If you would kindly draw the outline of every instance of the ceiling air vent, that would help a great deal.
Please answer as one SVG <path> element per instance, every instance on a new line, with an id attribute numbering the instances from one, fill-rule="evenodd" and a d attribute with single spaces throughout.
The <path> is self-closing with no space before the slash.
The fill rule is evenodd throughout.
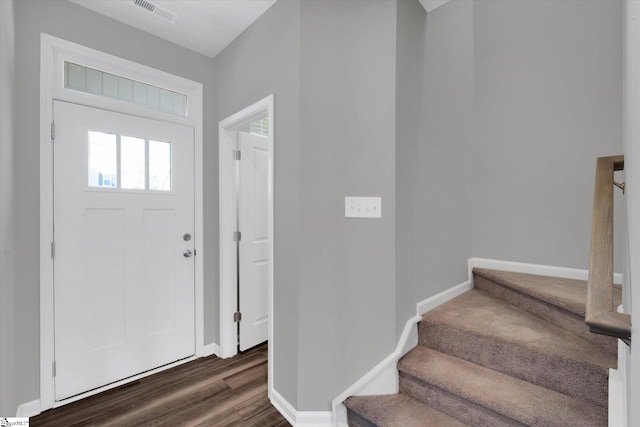
<path id="1" fill-rule="evenodd" d="M 133 5 L 137 6 L 154 15 L 162 19 L 171 23 L 175 23 L 179 16 L 175 13 L 169 10 L 150 1 L 146 0 L 131 0 Z"/>

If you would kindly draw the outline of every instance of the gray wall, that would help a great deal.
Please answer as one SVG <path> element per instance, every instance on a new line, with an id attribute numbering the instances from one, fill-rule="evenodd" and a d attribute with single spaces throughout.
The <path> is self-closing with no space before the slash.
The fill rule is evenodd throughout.
<path id="1" fill-rule="evenodd" d="M 221 119 L 271 93 L 275 94 L 275 302 L 275 389 L 299 410 L 328 410 L 331 399 L 392 351 L 394 343 L 394 242 L 395 204 L 394 169 L 395 3 L 351 1 L 335 2 L 302 2 L 286 0 L 277 2 L 272 8 L 215 59 L 215 72 L 218 79 L 218 112 Z M 343 215 L 345 195 L 383 196 L 383 220 L 346 220 Z"/>
<path id="2" fill-rule="evenodd" d="M 396 1 L 344 1 L 301 1 L 300 107 L 300 176 L 292 178 L 300 180 L 300 216 L 299 347 L 298 410 L 328 410 L 330 401 L 389 354 L 395 346 L 395 250 L 395 63 Z M 344 219 L 344 196 L 382 196 L 382 220 Z"/>
<path id="3" fill-rule="evenodd" d="M 471 166 L 470 143 L 473 125 L 473 10 L 471 1 L 461 0 L 453 1 L 427 14 L 417 0 L 400 0 L 398 4 L 396 128 L 397 209 L 396 242 L 397 263 L 396 276 L 396 331 L 398 338 L 407 320 L 415 315 L 416 303 L 467 279 L 467 260 L 471 255 Z"/>
<path id="4" fill-rule="evenodd" d="M 218 311 L 217 292 L 214 286 L 218 281 L 217 262 L 217 149 L 215 142 L 216 122 L 207 118 L 216 116 L 213 98 L 213 63 L 211 59 L 102 16 L 64 0 L 37 1 L 22 0 L 15 3 L 16 53 L 16 69 L 21 71 L 16 74 L 15 85 L 21 91 L 16 101 L 15 118 L 15 182 L 19 184 L 15 196 L 16 219 L 15 224 L 16 239 L 15 250 L 16 306 L 16 363 L 15 376 L 21 380 L 16 384 L 15 395 L 18 404 L 39 398 L 39 237 L 39 116 L 40 32 L 49 34 L 200 82 L 204 84 L 204 111 L 205 199 L 207 224 L 205 244 L 206 269 L 205 274 L 206 326 L 206 344 L 217 340 L 218 324 L 216 315 Z"/>
<path id="5" fill-rule="evenodd" d="M 406 320 L 414 313 L 416 302 L 466 279 L 466 259 L 471 256 L 582 268 L 587 268 L 589 245 L 595 157 L 621 153 L 622 2 L 568 0 L 560 2 L 480 0 L 472 2 L 452 1 L 424 16 L 415 2 L 398 2 L 397 105 L 397 210 L 396 330 L 399 335 Z M 616 191 L 615 271 L 622 271 L 625 248 L 625 199 Z"/>
<path id="6" fill-rule="evenodd" d="M 274 328 L 275 358 L 274 362 L 275 388 L 288 402 L 297 407 L 299 293 L 300 221 L 300 190 L 299 73 L 300 51 L 299 20 L 299 0 L 281 0 L 276 3 L 256 22 L 215 58 L 215 74 L 218 82 L 217 93 L 218 116 L 212 121 L 217 122 L 273 93 L 275 100 L 275 137 L 274 160 L 275 164 L 274 215 L 275 227 L 274 248 Z"/>
<path id="7" fill-rule="evenodd" d="M 13 80 L 15 73 L 15 63 L 14 49 L 15 45 L 14 8 L 13 0 L 0 1 L 0 415 L 14 415 L 18 403 L 14 392 L 15 384 L 14 364 L 16 355 L 14 350 L 15 342 L 15 330 L 14 326 L 15 312 L 15 282 L 13 272 L 14 257 L 13 252 L 14 241 L 13 226 L 14 215 L 13 186 L 13 113 L 14 91 Z"/>
<path id="8" fill-rule="evenodd" d="M 482 0 L 474 2 L 475 77 L 475 130 L 472 145 L 473 163 L 473 256 L 581 268 L 587 268 L 590 241 L 591 210 L 596 156 L 621 154 L 622 113 L 622 2 L 573 0 L 555 1 L 521 0 L 517 1 Z M 618 214 L 616 234 L 616 271 L 621 271 L 622 236 L 626 231 Z M 617 213 L 624 211 L 623 198 L 616 192 Z"/>
<path id="9" fill-rule="evenodd" d="M 302 2 L 286 0 L 277 2 L 272 8 L 215 59 L 218 88 L 218 112 L 221 119 L 271 93 L 275 94 L 275 306 L 275 389 L 299 410 L 328 410 L 331 399 L 380 361 L 393 349 L 394 253 L 394 167 L 395 3 L 350 1 L 336 2 Z M 345 195 L 383 196 L 383 218 L 379 220 L 346 220 L 343 213 Z"/>
<path id="10" fill-rule="evenodd" d="M 213 60 L 133 29 L 63 0 L 15 2 L 17 86 L 21 91 L 15 103 L 15 144 L 0 150 L 13 150 L 15 193 L 15 272 L 15 288 L 2 286 L 3 298 L 15 289 L 16 377 L 15 402 L 20 403 L 39 398 L 39 362 L 38 227 L 39 111 L 39 36 L 43 32 L 205 83 L 205 257 L 206 343 L 218 342 L 218 263 L 217 122 L 273 92 L 276 100 L 275 195 L 275 388 L 298 410 L 328 410 L 330 400 L 387 356 L 393 349 L 404 322 L 414 313 L 415 303 L 465 279 L 466 257 L 475 256 L 585 268 L 587 260 L 594 160 L 596 156 L 621 152 L 621 2 L 604 1 L 451 1 L 426 17 L 415 1 L 315 1 L 281 0 Z M 383 220 L 346 220 L 343 213 L 345 195 L 382 196 Z M 3 349 L 1 367 L 8 367 Z"/>

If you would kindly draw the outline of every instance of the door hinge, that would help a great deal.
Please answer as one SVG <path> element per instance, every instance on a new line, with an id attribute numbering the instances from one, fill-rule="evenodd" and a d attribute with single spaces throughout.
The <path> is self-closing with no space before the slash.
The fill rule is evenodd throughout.
<path id="1" fill-rule="evenodd" d="M 54 359 L 52 362 L 52 373 L 53 377 L 56 377 L 56 372 L 57 374 L 56 370 L 57 366 L 56 368 L 56 362 Z"/>
<path id="2" fill-rule="evenodd" d="M 55 123 L 56 122 L 52 121 L 51 126 L 51 140 L 54 141 L 55 139 Z"/>
<path id="3" fill-rule="evenodd" d="M 241 160 L 241 151 L 239 150 L 234 150 L 233 152 L 233 156 L 234 160 Z"/>
<path id="4" fill-rule="evenodd" d="M 55 242 L 51 242 L 51 258 L 54 259 L 55 257 Z"/>
<path id="5" fill-rule="evenodd" d="M 235 231 L 233 234 L 233 238 L 234 242 L 238 242 L 241 241 L 241 232 L 239 231 Z"/>
<path id="6" fill-rule="evenodd" d="M 242 318 L 241 311 L 240 313 L 239 311 L 234 313 L 234 322 L 240 322 Z"/>

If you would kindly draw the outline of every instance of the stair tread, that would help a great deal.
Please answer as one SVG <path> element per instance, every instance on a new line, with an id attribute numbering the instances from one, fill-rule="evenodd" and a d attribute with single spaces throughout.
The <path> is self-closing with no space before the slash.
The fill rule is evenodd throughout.
<path id="1" fill-rule="evenodd" d="M 391 395 L 365 396 L 351 396 L 344 402 L 348 409 L 358 414 L 379 427 L 464 427 L 468 425 L 420 402 L 404 394 L 395 394 Z"/>
<path id="2" fill-rule="evenodd" d="M 608 369 L 617 365 L 616 356 L 601 347 L 558 326 L 554 325 L 503 300 L 478 289 L 472 289 L 425 314 L 419 325 L 419 343 L 426 346 L 486 367 L 592 403 L 603 407 L 607 407 Z"/>
<path id="3" fill-rule="evenodd" d="M 477 335 L 496 338 L 502 341 L 524 346 L 530 349 L 564 358 L 607 369 L 616 365 L 616 358 L 602 349 L 562 328 L 551 324 L 506 302 L 475 289 L 472 289 L 427 313 L 423 317 L 423 322 L 431 325 L 442 324 L 452 327 L 465 329 Z"/>
<path id="4" fill-rule="evenodd" d="M 615 338 L 590 332 L 589 328 L 585 323 L 584 309 L 587 291 L 587 285 L 585 281 L 538 276 L 529 274 L 512 273 L 477 268 L 473 271 L 474 287 L 520 308 L 597 345 L 613 355 L 617 355 L 617 342 Z M 619 301 L 621 297 L 621 290 L 617 285 L 614 289 L 614 300 Z"/>
<path id="5" fill-rule="evenodd" d="M 525 294 L 555 306 L 566 310 L 578 316 L 584 317 L 585 312 L 587 289 L 587 282 L 582 280 L 569 279 L 514 272 L 509 272 L 480 268 L 473 268 L 473 273 L 511 289 Z M 614 303 L 617 307 L 621 302 L 621 286 L 614 286 Z"/>
<path id="6" fill-rule="evenodd" d="M 616 349 L 592 336 L 583 323 L 587 286 L 586 281 L 474 268 L 478 286 L 426 313 L 419 324 L 418 345 L 399 361 L 400 391 L 399 395 L 351 397 L 346 402 L 354 427 L 386 426 L 473 425 L 486 427 L 531 426 L 559 427 L 568 425 L 607 426 L 608 369 L 617 365 Z M 433 413 L 445 417 L 455 416 L 451 424 L 441 420 L 426 425 L 427 420 L 435 419 Z M 621 288 L 617 285 L 614 289 L 614 304 L 621 301 Z"/>
<path id="7" fill-rule="evenodd" d="M 562 426 L 570 425 L 591 426 L 607 426 L 607 409 L 584 402 L 554 391 L 434 350 L 419 345 L 402 358 L 397 365 L 402 374 L 410 375 L 509 418 L 527 425 Z"/>

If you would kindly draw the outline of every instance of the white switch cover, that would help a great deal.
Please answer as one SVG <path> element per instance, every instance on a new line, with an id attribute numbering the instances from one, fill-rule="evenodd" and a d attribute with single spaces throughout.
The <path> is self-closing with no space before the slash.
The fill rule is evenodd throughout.
<path id="1" fill-rule="evenodd" d="M 345 218 L 382 218 L 381 197 L 359 197 L 345 196 Z"/>

